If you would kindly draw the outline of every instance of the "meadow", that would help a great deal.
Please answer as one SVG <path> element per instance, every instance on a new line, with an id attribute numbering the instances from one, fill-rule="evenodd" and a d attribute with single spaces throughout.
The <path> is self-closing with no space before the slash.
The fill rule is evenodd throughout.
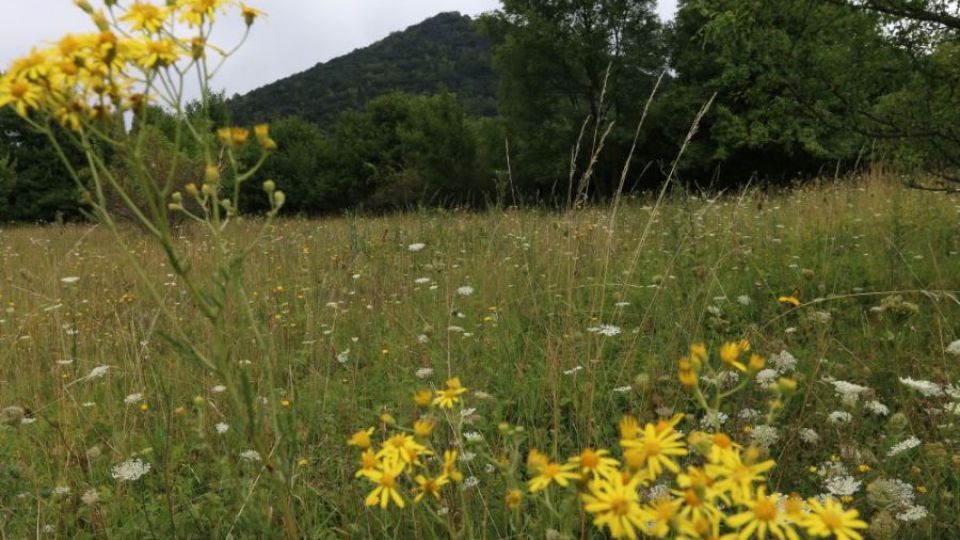
<path id="1" fill-rule="evenodd" d="M 860 513 L 870 539 L 960 537 L 960 390 L 960 199 L 903 188 L 882 174 L 774 192 L 747 191 L 711 197 L 675 189 L 662 200 L 633 196 L 616 205 L 561 212 L 509 209 L 470 212 L 432 210 L 384 216 L 276 220 L 247 257 L 234 307 L 260 323 L 264 335 L 250 335 L 249 324 L 225 325 L 233 382 L 189 359 L 169 336 L 176 321 L 197 344 L 214 338 L 162 250 L 132 226 L 121 232 L 146 274 L 138 275 L 102 225 L 5 226 L 0 233 L 0 538 L 131 538 L 600 538 L 587 513 L 561 498 L 578 490 L 577 481 L 530 494 L 523 463 L 532 448 L 562 461 L 587 449 L 616 447 L 618 421 L 629 414 L 642 424 L 670 418 L 680 433 L 720 430 L 777 465 L 767 473 L 770 490 L 812 497 L 827 493 Z M 448 448 L 460 452 L 436 491 L 410 479 L 399 491 L 405 508 L 366 506 L 371 480 L 355 477 L 366 428 L 375 444 L 418 418 L 432 424 L 415 430 L 440 456 L 421 458 L 431 467 Z M 677 362 L 698 342 L 712 351 L 743 339 L 764 362 L 741 374 L 724 369 L 698 383 L 705 388 L 737 386 L 717 412 L 706 416 L 689 388 L 678 383 Z M 193 276 L 213 276 L 212 245 L 203 227 L 182 226 L 174 239 Z M 431 401 L 454 376 L 468 390 L 454 393 L 455 408 L 419 409 Z M 263 224 L 251 217 L 227 228 L 227 242 L 244 242 Z M 663 496 L 667 487 L 651 485 L 640 491 L 647 502 Z M 785 378 L 796 383 L 771 399 L 770 386 Z M 146 287 L 162 292 L 162 306 Z"/>

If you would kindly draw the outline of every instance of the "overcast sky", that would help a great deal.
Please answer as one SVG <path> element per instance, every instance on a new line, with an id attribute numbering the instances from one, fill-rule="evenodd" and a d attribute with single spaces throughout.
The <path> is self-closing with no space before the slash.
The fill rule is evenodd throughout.
<path id="1" fill-rule="evenodd" d="M 471 15 L 498 8 L 498 0 L 248 0 L 248 4 L 268 12 L 269 16 L 256 24 L 247 43 L 226 65 L 215 81 L 215 87 L 226 89 L 228 95 L 245 92 L 375 42 L 392 32 L 404 29 L 442 11 L 458 11 Z M 4 9 L 0 24 L 0 69 L 5 69 L 13 59 L 27 52 L 34 44 L 55 41 L 66 32 L 89 31 L 91 24 L 83 13 L 69 0 L 2 0 Z M 224 46 L 232 44 L 242 34 L 243 24 L 238 17 L 219 21 L 213 41 Z M 661 17 L 670 18 L 675 8 L 676 0 L 660 0 Z"/>

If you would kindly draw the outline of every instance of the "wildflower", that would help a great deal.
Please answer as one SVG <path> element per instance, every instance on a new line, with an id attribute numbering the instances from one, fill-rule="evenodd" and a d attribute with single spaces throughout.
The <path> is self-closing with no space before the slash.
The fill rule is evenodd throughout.
<path id="1" fill-rule="evenodd" d="M 463 475 L 456 467 L 458 452 L 455 450 L 448 450 L 444 452 L 444 463 L 442 469 L 442 473 L 450 478 L 455 483 L 462 481 Z"/>
<path id="2" fill-rule="evenodd" d="M 673 461 L 673 457 L 687 455 L 687 451 L 681 438 L 681 434 L 675 431 L 674 427 L 681 419 L 683 415 L 676 415 L 670 422 L 662 421 L 656 426 L 650 423 L 646 424 L 640 437 L 633 439 L 624 439 L 620 441 L 621 446 L 628 450 L 636 449 L 640 452 L 639 457 L 641 462 L 646 465 L 647 473 L 654 478 L 660 475 L 664 467 L 675 473 L 679 471 L 678 465 Z"/>
<path id="3" fill-rule="evenodd" d="M 833 411 L 828 415 L 827 419 L 831 424 L 835 424 L 837 425 L 841 424 L 850 423 L 853 418 L 851 414 L 845 411 Z"/>
<path id="4" fill-rule="evenodd" d="M 365 430 L 361 430 L 356 432 L 348 439 L 347 444 L 352 446 L 356 446 L 361 449 L 366 449 L 371 447 L 371 436 L 375 429 L 373 426 Z"/>
<path id="5" fill-rule="evenodd" d="M 767 425 L 760 425 L 754 427 L 751 433 L 751 439 L 754 443 L 763 448 L 769 448 L 775 445 L 779 439 L 779 435 L 776 427 Z"/>
<path id="6" fill-rule="evenodd" d="M 220 141 L 224 146 L 233 147 L 239 147 L 245 145 L 249 137 L 249 130 L 242 128 L 233 128 L 225 127 L 217 130 L 217 134 Z"/>
<path id="7" fill-rule="evenodd" d="M 446 380 L 446 389 L 442 390 L 438 390 L 432 404 L 441 408 L 451 408 L 461 399 L 458 397 L 468 390 L 462 386 L 458 377 L 454 377 Z"/>
<path id="8" fill-rule="evenodd" d="M 256 450 L 250 449 L 240 453 L 240 458 L 248 462 L 257 462 L 261 461 L 261 455 Z"/>
<path id="9" fill-rule="evenodd" d="M 128 395 L 124 398 L 124 404 L 130 405 L 138 403 L 143 400 L 143 393 L 135 393 Z"/>
<path id="10" fill-rule="evenodd" d="M 425 368 L 420 368 L 415 372 L 415 376 L 419 379 L 425 379 L 431 377 L 434 373 L 434 369 L 427 367 L 423 367 Z"/>
<path id="11" fill-rule="evenodd" d="M 245 23 L 248 27 L 253 25 L 256 19 L 261 16 L 266 15 L 263 11 L 256 9 L 241 3 L 240 5 L 241 13 Z"/>
<path id="12" fill-rule="evenodd" d="M 226 423 L 220 422 L 215 425 L 215 429 L 218 434 L 222 435 L 226 433 L 229 429 L 230 426 Z"/>
<path id="13" fill-rule="evenodd" d="M 126 13 L 118 18 L 122 21 L 130 23 L 132 31 L 144 31 L 148 33 L 154 33 L 160 30 L 167 15 L 167 10 L 153 4 L 139 1 L 136 1 L 127 8 Z"/>
<path id="14" fill-rule="evenodd" d="M 922 380 L 915 380 L 908 377 L 906 378 L 899 378 L 899 381 L 903 384 L 918 391 L 925 397 L 939 397 L 943 395 L 943 389 L 941 385 L 930 381 Z"/>
<path id="15" fill-rule="evenodd" d="M 254 127 L 254 134 L 257 141 L 263 150 L 277 150 L 277 143 L 269 136 L 269 125 L 265 124 L 260 124 L 255 126 Z"/>
<path id="16" fill-rule="evenodd" d="M 751 372 L 758 372 L 764 369 L 766 362 L 764 358 L 755 354 L 751 355 L 748 366 Z"/>
<path id="17" fill-rule="evenodd" d="M 867 387 L 841 380 L 837 380 L 833 381 L 830 381 L 834 388 L 835 396 L 840 397 L 844 405 L 851 406 L 856 404 L 861 394 L 869 390 Z"/>
<path id="18" fill-rule="evenodd" d="M 460 286 L 456 291 L 458 295 L 466 297 L 472 295 L 474 292 L 474 288 L 470 286 Z"/>
<path id="19" fill-rule="evenodd" d="M 424 420 L 419 420 L 414 423 L 413 428 L 414 432 L 417 437 L 425 438 L 429 437 L 433 430 L 435 426 L 435 422 L 429 419 L 422 419 Z"/>
<path id="20" fill-rule="evenodd" d="M 423 390 L 417 391 L 414 395 L 413 399 L 416 405 L 423 408 L 429 407 L 433 399 L 433 392 L 427 388 Z"/>
<path id="21" fill-rule="evenodd" d="M 771 355 L 770 360 L 772 363 L 780 373 L 786 373 L 794 371 L 797 363 L 797 359 L 792 354 L 785 350 L 784 350 L 779 353 Z"/>
<path id="22" fill-rule="evenodd" d="M 123 482 L 133 482 L 138 480 L 151 470 L 151 465 L 142 461 L 141 459 L 137 458 L 122 463 L 113 467 L 112 474 L 113 478 Z"/>
<path id="23" fill-rule="evenodd" d="M 377 468 L 364 472 L 364 476 L 376 484 L 376 486 L 368 495 L 365 500 L 366 506 L 375 506 L 379 505 L 382 509 L 386 509 L 391 501 L 397 506 L 401 508 L 405 507 L 405 501 L 397 489 L 397 479 L 404 469 L 404 464 L 399 462 L 392 463 L 384 462 Z"/>
<path id="24" fill-rule="evenodd" d="M 723 344 L 720 349 L 720 358 L 724 365 L 730 368 L 734 368 L 741 372 L 748 371 L 746 367 L 739 359 L 740 355 L 745 352 L 749 351 L 749 342 L 743 340 L 740 342 L 728 342 Z"/>
<path id="25" fill-rule="evenodd" d="M 597 326 L 591 327 L 587 329 L 589 332 L 594 333 L 607 337 L 612 337 L 620 334 L 622 330 L 617 326 L 609 324 L 602 324 Z"/>
<path id="26" fill-rule="evenodd" d="M 666 497 L 661 497 L 654 500 L 651 506 L 643 508 L 643 516 L 645 533 L 661 538 L 668 536 L 672 529 L 679 529 L 676 536 L 682 538 L 699 536 L 692 529 L 692 525 L 684 520 L 678 520 L 682 501 L 670 499 Z"/>
<path id="27" fill-rule="evenodd" d="M 576 480 L 581 477 L 572 471 L 576 466 L 572 464 L 560 464 L 548 460 L 536 467 L 538 474 L 528 482 L 530 492 L 532 493 L 548 488 L 551 483 L 555 483 L 562 487 L 566 487 L 570 480 Z"/>
<path id="28" fill-rule="evenodd" d="M 463 482 L 463 489 L 467 489 L 475 487 L 479 484 L 479 479 L 475 476 L 471 476 L 466 478 Z"/>
<path id="29" fill-rule="evenodd" d="M 917 437 L 913 436 L 896 444 L 888 451 L 887 456 L 889 457 L 893 457 L 919 446 L 921 442 Z"/>
<path id="30" fill-rule="evenodd" d="M 433 478 L 429 478 L 422 475 L 417 475 L 414 479 L 418 486 L 414 490 L 416 494 L 413 502 L 420 502 L 426 495 L 430 495 L 439 500 L 440 496 L 439 491 L 441 487 L 449 483 L 449 479 L 444 475 Z"/>
<path id="31" fill-rule="evenodd" d="M 0 109 L 11 104 L 21 117 L 27 117 L 30 109 L 38 109 L 40 105 L 41 95 L 41 88 L 22 78 L 4 77 L 0 79 Z"/>
<path id="32" fill-rule="evenodd" d="M 959 339 L 952 342 L 945 348 L 945 352 L 951 355 L 960 357 L 960 339 Z"/>
<path id="33" fill-rule="evenodd" d="M 505 497 L 505 501 L 508 508 L 512 509 L 516 509 L 520 504 L 522 500 L 523 495 L 521 491 L 517 489 L 511 489 L 507 491 Z"/>
<path id="34" fill-rule="evenodd" d="M 841 504 L 832 498 L 826 497 L 822 503 L 816 499 L 808 499 L 810 512 L 804 519 L 803 525 L 811 536 L 825 537 L 833 535 L 839 540 L 861 540 L 862 536 L 855 529 L 864 529 L 869 526 L 863 521 L 858 519 L 859 513 L 854 509 L 844 510 Z"/>
<path id="35" fill-rule="evenodd" d="M 625 415 L 620 421 L 618 425 L 621 440 L 622 439 L 629 440 L 637 438 L 640 435 L 641 431 L 639 424 L 636 418 L 630 415 Z"/>
<path id="36" fill-rule="evenodd" d="M 885 416 L 889 414 L 889 408 L 885 405 L 878 401 L 874 400 L 866 403 L 864 406 L 865 409 L 874 414 L 880 416 Z"/>
<path id="37" fill-rule="evenodd" d="M 413 243 L 409 245 L 408 246 L 407 250 L 414 253 L 422 251 L 426 246 L 426 243 L 416 242 L 418 243 Z"/>
<path id="38" fill-rule="evenodd" d="M 801 439 L 804 443 L 811 444 L 815 444 L 819 441 L 819 437 L 818 433 L 814 430 L 809 428 L 801 429 L 799 434 Z"/>
<path id="39" fill-rule="evenodd" d="M 481 433 L 474 431 L 464 433 L 464 439 L 469 443 L 476 443 L 482 441 L 483 437 Z"/>
<path id="40" fill-rule="evenodd" d="M 569 463 L 575 466 L 585 478 L 592 478 L 605 477 L 613 475 L 618 475 L 618 470 L 620 463 L 614 458 L 608 457 L 609 451 L 602 449 L 597 450 L 588 448 L 576 456 L 570 458 Z"/>
<path id="41" fill-rule="evenodd" d="M 782 496 L 774 494 L 766 496 L 765 487 L 761 486 L 757 490 L 754 497 L 749 497 L 741 502 L 748 510 L 729 517 L 727 521 L 731 526 L 739 528 L 739 538 L 751 538 L 755 533 L 758 538 L 765 538 L 768 533 L 779 539 L 787 538 L 791 540 L 798 540 L 798 536 L 792 527 L 792 522 L 784 511 L 780 509 L 778 504 Z"/>
<path id="42" fill-rule="evenodd" d="M 927 509 L 923 506 L 919 505 L 910 505 L 903 511 L 896 515 L 896 519 L 907 522 L 916 521 L 927 517 L 928 513 Z"/>
<path id="43" fill-rule="evenodd" d="M 564 370 L 563 373 L 565 375 L 573 375 L 584 369 L 584 367 L 579 365 L 568 370 Z"/>
<path id="44" fill-rule="evenodd" d="M 740 452 L 734 448 L 729 450 L 722 450 L 711 454 L 711 462 L 706 465 L 706 473 L 718 479 L 715 485 L 716 490 L 733 493 L 737 497 L 747 497 L 753 484 L 765 480 L 764 474 L 773 468 L 775 464 L 772 460 L 754 463 L 743 460 Z"/>
<path id="45" fill-rule="evenodd" d="M 405 465 L 419 465 L 419 455 L 430 455 L 433 453 L 425 447 L 416 442 L 413 436 L 401 434 L 396 434 L 385 441 L 382 448 L 377 454 L 378 458 L 393 462 L 399 462 Z"/>
<path id="46" fill-rule="evenodd" d="M 75 276 L 68 276 L 60 279 L 61 282 L 65 284 L 73 284 L 77 283 L 80 279 L 79 277 Z"/>
<path id="47" fill-rule="evenodd" d="M 800 305 L 800 301 L 798 297 L 794 295 L 785 295 L 778 297 L 778 300 L 781 304 L 790 305 L 797 307 Z"/>
<path id="48" fill-rule="evenodd" d="M 95 489 L 90 489 L 85 491 L 81 497 L 81 502 L 88 506 L 95 506 L 99 502 L 100 498 L 98 491 Z"/>
<path id="49" fill-rule="evenodd" d="M 830 494 L 839 497 L 852 496 L 860 490 L 862 483 L 851 476 L 836 476 L 828 479 L 825 483 L 825 487 Z"/>
<path id="50" fill-rule="evenodd" d="M 601 529 L 607 526 L 613 538 L 629 538 L 634 539 L 638 537 L 638 531 L 642 531 L 646 524 L 647 520 L 640 505 L 637 487 L 640 482 L 640 476 L 635 476 L 624 482 L 622 475 L 616 474 L 608 478 L 596 479 L 589 483 L 587 492 L 581 496 L 585 510 L 594 516 L 594 525 Z"/>

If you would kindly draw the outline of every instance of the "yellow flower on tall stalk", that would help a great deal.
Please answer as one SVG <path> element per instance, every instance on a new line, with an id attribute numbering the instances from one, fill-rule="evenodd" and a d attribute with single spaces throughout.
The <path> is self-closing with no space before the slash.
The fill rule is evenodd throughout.
<path id="1" fill-rule="evenodd" d="M 717 490 L 730 493 L 737 499 L 750 499 L 753 484 L 766 480 L 764 474 L 773 468 L 775 463 L 772 459 L 756 463 L 744 461 L 739 450 L 733 449 L 720 451 L 716 453 L 716 463 L 707 463 L 706 468 L 707 473 L 717 479 L 714 485 Z"/>
<path id="2" fill-rule="evenodd" d="M 256 19 L 266 14 L 263 11 L 256 9 L 241 3 L 240 6 L 241 14 L 243 18 L 246 25 L 249 26 L 253 25 Z"/>
<path id="3" fill-rule="evenodd" d="M 423 408 L 429 407 L 433 399 L 433 391 L 425 389 L 416 392 L 413 398 L 416 405 Z"/>
<path id="4" fill-rule="evenodd" d="M 792 522 L 785 512 L 780 509 L 779 505 L 783 497 L 776 494 L 767 496 L 765 487 L 761 486 L 757 490 L 755 496 L 739 501 L 746 510 L 738 514 L 728 517 L 727 523 L 731 526 L 739 529 L 738 538 L 742 540 L 755 537 L 764 540 L 769 534 L 781 540 L 799 540 L 799 535 L 794 531 Z"/>
<path id="5" fill-rule="evenodd" d="M 515 489 L 511 489 L 506 492 L 505 498 L 505 502 L 508 508 L 512 509 L 516 509 L 520 504 L 522 500 L 523 496 L 522 490 Z"/>
<path id="6" fill-rule="evenodd" d="M 40 87 L 22 78 L 16 79 L 6 77 L 0 80 L 0 107 L 4 107 L 11 104 L 19 116 L 23 117 L 27 117 L 30 111 L 40 108 L 41 92 Z"/>
<path id="7" fill-rule="evenodd" d="M 623 416 L 618 425 L 621 440 L 622 439 L 635 439 L 640 435 L 641 431 L 639 423 L 635 417 L 630 415 Z"/>
<path id="8" fill-rule="evenodd" d="M 396 434 L 386 440 L 381 449 L 376 455 L 380 458 L 389 461 L 397 461 L 402 464 L 411 466 L 420 464 L 419 457 L 425 455 L 430 455 L 433 453 L 424 446 L 416 442 L 413 436 L 404 434 Z"/>
<path id="9" fill-rule="evenodd" d="M 581 495 L 585 510 L 594 516 L 593 524 L 601 529 L 607 526 L 613 538 L 625 538 L 634 539 L 638 538 L 638 533 L 645 525 L 644 513 L 640 504 L 638 489 L 642 481 L 639 475 L 633 477 L 625 482 L 620 474 L 615 474 L 608 477 L 595 479 L 589 483 L 587 492 Z"/>
<path id="10" fill-rule="evenodd" d="M 384 461 L 379 468 L 364 472 L 363 476 L 374 482 L 376 486 L 368 495 L 365 500 L 366 506 L 375 506 L 379 505 L 382 509 L 386 509 L 391 501 L 397 506 L 401 508 L 405 507 L 405 502 L 397 487 L 398 478 L 402 473 L 404 469 L 404 464 L 399 462 L 394 463 L 389 461 Z"/>
<path id="11" fill-rule="evenodd" d="M 422 438 L 426 438 L 430 436 L 436 424 L 433 420 L 429 419 L 422 419 L 415 422 L 413 426 L 414 434 L 418 437 Z"/>
<path id="12" fill-rule="evenodd" d="M 449 483 L 448 477 L 444 475 L 434 478 L 430 478 L 423 475 L 417 475 L 414 479 L 418 486 L 413 490 L 416 494 L 414 501 L 416 503 L 420 502 L 426 495 L 431 495 L 438 500 L 440 496 L 439 493 L 441 487 Z"/>
<path id="13" fill-rule="evenodd" d="M 728 342 L 723 344 L 720 349 L 720 358 L 722 362 L 726 367 L 735 369 L 742 372 L 747 371 L 747 367 L 738 359 L 742 353 L 748 352 L 750 348 L 748 340 L 742 340 L 739 342 Z"/>
<path id="14" fill-rule="evenodd" d="M 468 390 L 461 385 L 459 377 L 452 377 L 446 381 L 446 388 L 442 390 L 438 390 L 432 404 L 441 408 L 451 408 L 461 400 L 458 398 Z"/>
<path id="15" fill-rule="evenodd" d="M 139 44 L 140 48 L 138 63 L 143 68 L 148 70 L 170 66 L 178 60 L 179 56 L 176 46 L 172 40 L 168 39 L 160 39 L 158 40 L 145 40 Z"/>
<path id="16" fill-rule="evenodd" d="M 219 8 L 228 3 L 228 0 L 178 0 L 176 5 L 181 14 L 180 19 L 189 25 L 198 27 L 209 21 L 213 20 L 216 12 Z"/>
<path id="17" fill-rule="evenodd" d="M 808 502 L 810 511 L 806 516 L 802 524 L 810 535 L 820 537 L 834 536 L 838 540 L 862 540 L 862 535 L 856 530 L 868 528 L 868 524 L 858 518 L 859 514 L 855 509 L 845 510 L 840 503 L 831 497 L 827 497 L 822 503 L 816 499 L 810 498 Z"/>
<path id="18" fill-rule="evenodd" d="M 463 479 L 463 474 L 456 467 L 458 452 L 455 450 L 448 450 L 444 452 L 444 463 L 442 469 L 442 473 L 450 478 L 455 483 L 460 483 Z"/>
<path id="19" fill-rule="evenodd" d="M 168 11 L 166 7 L 161 7 L 151 3 L 137 0 L 129 6 L 124 14 L 119 17 L 120 21 L 128 22 L 131 26 L 131 31 L 144 31 L 148 33 L 157 33 L 163 26 L 164 22 L 168 15 Z"/>
<path id="20" fill-rule="evenodd" d="M 697 536 L 692 523 L 680 515 L 682 501 L 663 497 L 642 508 L 645 533 L 662 539 L 673 533 L 673 537 L 690 538 Z"/>
<path id="21" fill-rule="evenodd" d="M 670 421 L 657 425 L 646 423 L 643 432 L 637 439 L 624 439 L 620 441 L 622 447 L 637 456 L 641 462 L 638 467 L 636 463 L 632 464 L 634 468 L 645 467 L 648 474 L 651 478 L 657 478 L 665 468 L 675 473 L 679 471 L 679 466 L 672 458 L 687 455 L 688 452 L 680 434 L 674 430 L 674 426 L 682 419 L 683 415 L 677 415 Z"/>
<path id="22" fill-rule="evenodd" d="M 368 449 L 372 446 L 371 436 L 375 429 L 373 426 L 367 429 L 358 431 L 351 435 L 347 442 L 348 445 L 357 447 L 361 449 Z"/>
<path id="23" fill-rule="evenodd" d="M 541 464 L 536 468 L 537 476 L 529 480 L 528 484 L 528 488 L 531 493 L 543 490 L 547 488 L 554 483 L 562 487 L 566 487 L 571 480 L 580 480 L 580 475 L 573 471 L 576 465 L 570 464 L 562 464 L 548 460 L 545 464 Z"/>
<path id="24" fill-rule="evenodd" d="M 380 461 L 373 450 L 368 448 L 360 456 L 361 466 L 354 475 L 358 478 L 364 476 L 366 472 L 374 470 L 380 466 Z"/>
<path id="25" fill-rule="evenodd" d="M 619 461 L 609 456 L 609 451 L 602 449 L 594 449 L 588 448 L 576 456 L 570 458 L 569 463 L 575 466 L 583 476 L 585 478 L 607 477 L 613 475 L 619 475 Z"/>

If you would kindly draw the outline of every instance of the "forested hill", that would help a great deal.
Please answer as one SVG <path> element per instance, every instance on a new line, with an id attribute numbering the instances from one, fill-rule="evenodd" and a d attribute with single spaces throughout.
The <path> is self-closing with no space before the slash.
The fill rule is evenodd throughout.
<path id="1" fill-rule="evenodd" d="M 433 94 L 445 87 L 456 94 L 467 112 L 483 116 L 497 114 L 497 78 L 491 64 L 491 44 L 475 30 L 471 18 L 455 11 L 437 15 L 369 46 L 350 53 L 232 99 L 230 104 L 234 122 L 247 124 L 274 120 L 288 116 L 298 116 L 324 127 L 330 127 L 344 110 L 360 108 L 375 97 L 395 91 L 424 95 Z"/>

